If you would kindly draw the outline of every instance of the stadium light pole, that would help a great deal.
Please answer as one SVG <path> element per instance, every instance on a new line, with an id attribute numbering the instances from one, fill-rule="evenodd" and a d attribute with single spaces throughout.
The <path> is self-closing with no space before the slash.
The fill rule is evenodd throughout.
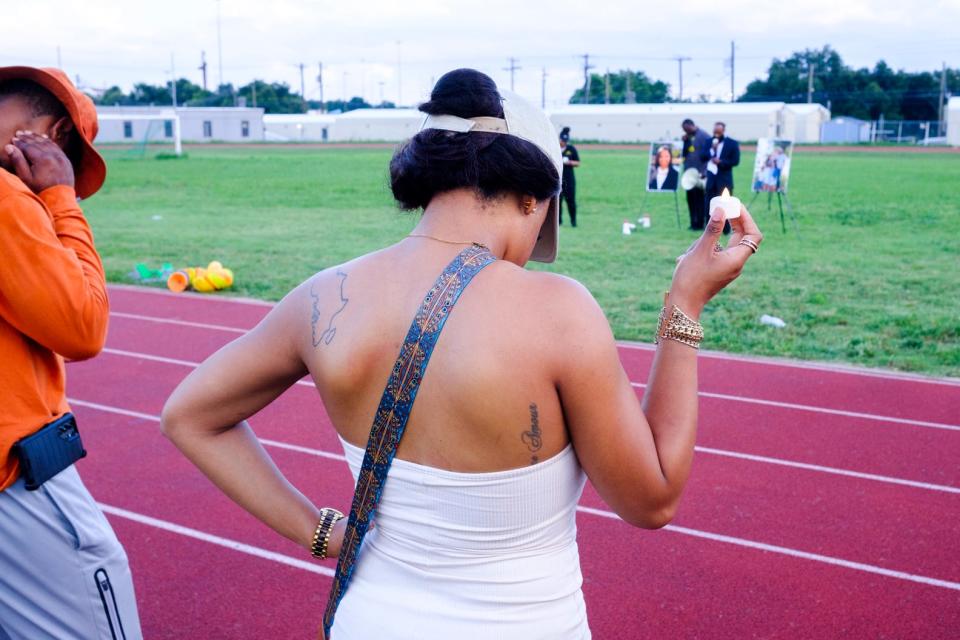
<path id="1" fill-rule="evenodd" d="M 807 101 L 808 104 L 812 104 L 813 100 L 814 84 L 814 77 L 816 66 L 813 62 L 808 65 L 808 78 Z"/>

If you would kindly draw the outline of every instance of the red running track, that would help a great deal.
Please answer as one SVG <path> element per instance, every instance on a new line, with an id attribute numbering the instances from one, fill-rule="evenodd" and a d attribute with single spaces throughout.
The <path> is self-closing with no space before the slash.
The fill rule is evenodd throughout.
<path id="1" fill-rule="evenodd" d="M 674 525 L 657 532 L 637 530 L 616 519 L 588 486 L 578 519 L 585 594 L 594 638 L 862 638 L 953 638 L 960 627 L 960 389 L 956 382 L 705 354 L 701 359 L 701 427 L 692 479 Z M 69 365 L 69 391 L 91 453 L 78 467 L 93 494 L 105 508 L 131 558 L 144 630 L 147 638 L 313 638 L 330 582 L 331 563 L 311 563 L 300 549 L 272 533 L 218 493 L 157 431 L 157 416 L 167 395 L 192 366 L 263 318 L 270 305 L 119 288 L 111 288 L 113 313 L 107 353 L 90 362 Z M 319 504 L 348 504 L 352 487 L 339 444 L 316 392 L 308 383 L 298 384 L 250 421 L 288 478 Z M 620 350 L 624 365 L 641 393 L 653 353 L 647 347 L 626 345 Z"/>

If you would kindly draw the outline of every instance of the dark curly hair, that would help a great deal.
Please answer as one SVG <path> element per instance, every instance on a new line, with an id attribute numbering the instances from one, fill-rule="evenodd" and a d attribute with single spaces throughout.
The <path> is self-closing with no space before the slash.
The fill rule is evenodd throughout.
<path id="1" fill-rule="evenodd" d="M 483 198 L 495 198 L 508 193 L 531 195 L 538 200 L 546 200 L 557 195 L 560 189 L 560 177 L 551 160 L 534 144 L 513 136 L 494 133 L 463 133 L 432 129 L 425 129 L 397 149 L 390 163 L 390 181 L 393 194 L 402 210 L 424 209 L 436 194 L 459 188 L 474 188 Z M 457 69 L 442 76 L 434 87 L 429 100 L 420 106 L 418 110 L 431 115 L 451 115 L 464 118 L 479 117 L 504 117 L 500 95 L 494 82 L 489 76 L 472 69 Z"/>

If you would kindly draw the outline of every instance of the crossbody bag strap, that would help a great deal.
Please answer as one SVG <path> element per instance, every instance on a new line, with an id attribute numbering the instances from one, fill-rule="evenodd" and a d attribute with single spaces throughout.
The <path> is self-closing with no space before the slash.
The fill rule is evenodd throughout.
<path id="1" fill-rule="evenodd" d="M 325 637 L 329 638 L 336 611 L 349 585 L 362 543 L 377 508 L 389 470 L 404 432 L 418 391 L 434 348 L 447 319 L 460 296 L 475 275 L 496 259 L 485 246 L 474 244 L 463 251 L 446 267 L 424 299 L 415 316 L 390 375 L 374 419 L 357 482 L 336 571 L 323 619 Z"/>

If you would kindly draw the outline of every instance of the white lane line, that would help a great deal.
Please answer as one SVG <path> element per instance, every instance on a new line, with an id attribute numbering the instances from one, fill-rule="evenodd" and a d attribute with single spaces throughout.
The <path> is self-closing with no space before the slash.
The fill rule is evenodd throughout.
<path id="1" fill-rule="evenodd" d="M 862 419 L 953 431 L 960 431 L 960 426 L 956 425 L 873 414 L 822 407 L 725 394 L 701 391 L 697 394 L 702 397 L 733 401 L 782 408 Z M 630 382 L 634 388 L 647 388 L 646 383 Z"/>
<path id="2" fill-rule="evenodd" d="M 111 311 L 109 316 L 135 320 L 196 328 L 209 329 L 241 334 L 245 334 L 250 330 L 235 327 L 182 320 L 164 318 L 123 312 Z"/>
<path id="3" fill-rule="evenodd" d="M 887 569 L 868 564 L 851 561 L 745 539 L 668 524 L 665 529 L 674 532 L 692 536 L 785 555 L 839 566 L 855 570 L 956 590 L 960 590 L 960 583 L 956 583 L 914 574 Z M 159 416 L 70 399 L 70 404 L 159 422 Z M 324 451 L 261 439 L 263 444 L 301 452 L 323 457 L 345 461 L 345 456 Z M 622 520 L 614 512 L 578 505 L 577 510 L 589 514 L 616 520 Z M 180 527 L 197 535 L 191 536 L 201 539 L 208 534 Z M 243 544 L 213 536 L 209 537 L 231 544 L 223 544 L 228 547 L 232 544 Z M 278 554 L 274 555 L 296 562 L 303 562 Z M 156 520 L 172 527 L 180 526 Z M 247 548 L 271 553 L 252 547 Z M 213 540 L 206 541 L 222 544 Z M 133 514 L 141 518 L 150 518 Z"/>
<path id="4" fill-rule="evenodd" d="M 704 397 L 812 412 L 908 425 L 954 431 L 960 431 L 960 426 L 934 422 L 916 420 L 821 407 L 754 398 L 700 391 L 697 395 Z M 201 363 L 161 356 L 111 348 L 103 348 L 103 353 L 176 365 L 196 368 Z M 294 384 L 315 388 L 314 384 L 308 380 L 300 380 Z M 634 388 L 646 388 L 647 384 L 636 382 L 630 382 Z"/>
<path id="5" fill-rule="evenodd" d="M 250 306 L 265 307 L 274 307 L 274 303 L 252 298 L 235 296 L 229 297 L 222 295 L 213 295 L 188 291 L 179 293 L 175 293 L 166 289 L 125 284 L 111 284 L 107 288 L 136 293 L 141 293 L 181 299 L 187 298 L 205 302 L 226 302 Z"/>
<path id="6" fill-rule="evenodd" d="M 806 470 L 916 488 L 947 493 L 960 494 L 960 488 L 906 479 L 794 461 L 727 450 L 699 446 L 695 446 L 695 451 L 702 453 Z M 310 455 L 343 461 L 347 460 L 343 455 L 327 451 L 287 443 L 270 439 L 258 438 L 260 442 L 266 446 L 284 449 Z M 159 416 L 143 413 L 106 405 L 68 398 L 69 404 L 111 413 L 157 422 L 161 420 Z"/>
<path id="7" fill-rule="evenodd" d="M 960 386 L 960 379 L 924 376 L 920 374 L 911 374 L 883 371 L 876 371 L 849 365 L 793 360 L 759 356 L 750 356 L 703 350 L 698 355 L 706 358 L 735 361 L 770 366 L 778 366 L 811 370 L 818 370 L 856 376 L 883 378 L 905 381 L 952 386 Z M 177 294 L 164 290 L 128 285 L 111 284 L 108 288 L 169 297 L 181 297 L 188 295 L 193 299 L 269 307 L 276 306 L 272 303 L 248 298 L 233 298 L 219 297 L 212 299 L 203 294 L 192 294 L 188 292 Z M 655 350 L 656 346 L 652 344 L 627 341 L 617 341 L 617 345 L 626 349 L 649 351 Z M 189 326 L 217 329 L 219 325 L 192 323 Z M 227 327 L 226 330 L 235 331 L 234 327 Z M 147 319 L 148 315 L 141 318 Z"/>
<path id="8" fill-rule="evenodd" d="M 946 385 L 951 386 L 960 386 L 960 379 L 884 370 L 875 370 L 860 366 L 835 363 L 805 361 L 765 356 L 749 356 L 718 351 L 700 350 L 698 356 L 705 358 L 730 361 L 769 366 L 778 366 L 851 375 L 865 377 L 888 379 L 899 381 Z M 618 346 L 626 349 L 644 351 L 656 351 L 656 344 L 628 341 L 617 341 Z"/>
<path id="9" fill-rule="evenodd" d="M 257 438 L 264 445 L 314 456 L 346 462 L 346 458 L 344 455 L 331 452 L 287 443 L 270 439 Z"/>
<path id="10" fill-rule="evenodd" d="M 82 407 L 103 412 L 110 413 L 157 423 L 161 420 L 160 416 L 82 400 L 68 398 L 68 403 L 72 406 Z M 310 448 L 265 438 L 258 438 L 260 443 L 266 446 L 297 452 L 309 455 L 342 461 L 347 461 L 344 455 L 317 449 Z"/>
<path id="11" fill-rule="evenodd" d="M 154 355 L 111 348 L 103 348 L 102 353 L 162 363 L 194 368 L 200 367 L 200 363 L 191 361 Z M 307 380 L 299 380 L 293 384 L 314 388 L 314 384 Z"/>
<path id="12" fill-rule="evenodd" d="M 960 494 L 960 488 L 880 475 L 818 465 L 732 451 L 699 446 L 694 448 L 698 452 L 734 458 L 819 472 L 906 486 L 948 493 Z"/>
<path id="13" fill-rule="evenodd" d="M 700 538 L 788 556 L 837 566 L 854 570 L 927 585 L 960 591 L 960 583 L 889 569 L 867 564 L 760 542 L 673 525 L 666 525 L 664 530 Z M 619 520 L 618 516 L 611 512 L 578 505 L 577 510 L 589 514 L 612 519 Z"/>
<path id="14" fill-rule="evenodd" d="M 335 571 L 322 565 L 316 564 L 226 538 L 211 534 L 202 531 L 102 503 L 96 503 L 104 513 L 177 534 L 230 549 L 236 551 L 314 573 L 330 577 L 335 576 Z"/>

